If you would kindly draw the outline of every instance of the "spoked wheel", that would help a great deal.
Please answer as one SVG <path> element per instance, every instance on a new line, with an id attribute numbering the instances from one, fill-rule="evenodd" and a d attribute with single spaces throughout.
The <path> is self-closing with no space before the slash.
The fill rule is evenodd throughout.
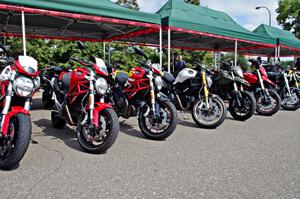
<path id="1" fill-rule="evenodd" d="M 259 114 L 267 116 L 270 116 L 274 114 L 279 111 L 281 104 L 281 100 L 279 95 L 273 90 L 268 90 L 268 95 L 261 90 L 261 91 L 255 94 L 256 98 L 257 108 L 256 110 Z"/>
<path id="2" fill-rule="evenodd" d="M 99 113 L 99 126 L 95 127 L 87 122 L 86 123 L 87 117 L 84 113 L 81 118 L 78 122 L 76 130 L 77 134 L 77 138 L 80 145 L 86 151 L 90 153 L 103 153 L 107 151 L 114 143 L 118 135 L 119 129 L 119 124 L 118 117 L 114 110 L 109 108 L 106 108 Z M 85 124 L 82 125 L 83 121 Z"/>
<path id="3" fill-rule="evenodd" d="M 2 137 L 1 139 L 0 137 L 0 169 L 2 169 L 6 170 L 11 169 L 17 166 L 24 156 L 26 152 L 30 142 L 31 134 L 31 130 L 32 130 L 30 117 L 31 116 L 22 114 L 18 114 L 13 118 L 12 119 L 9 125 L 8 134 L 7 138 Z"/>
<path id="4" fill-rule="evenodd" d="M 148 106 L 144 110 L 140 111 L 139 118 L 139 126 L 143 134 L 148 138 L 156 140 L 161 140 L 165 139 L 171 135 L 175 130 L 177 125 L 178 118 L 177 116 L 177 112 L 176 108 L 173 103 L 169 102 L 170 101 L 167 101 L 163 102 L 157 103 L 156 108 L 159 113 L 159 117 L 157 113 L 156 116 L 155 116 Z"/>
<path id="5" fill-rule="evenodd" d="M 282 97 L 282 101 L 281 105 L 283 109 L 288 110 L 292 110 L 290 111 L 297 110 L 300 106 L 300 92 L 299 90 L 295 88 L 291 88 L 291 93 L 289 94 L 287 89 L 284 89 L 283 92 Z"/>
<path id="6" fill-rule="evenodd" d="M 255 97 L 251 93 L 246 91 L 242 91 L 242 92 L 236 94 L 241 96 L 233 96 L 232 97 L 229 103 L 229 110 L 233 118 L 240 121 L 244 121 L 252 117 L 256 109 L 256 102 Z M 236 101 L 239 100 L 239 103 Z"/>
<path id="7" fill-rule="evenodd" d="M 193 119 L 198 126 L 202 128 L 206 128 L 210 129 L 215 128 L 222 124 L 226 117 L 227 111 L 224 101 L 219 97 L 217 96 L 209 96 L 209 106 L 207 106 L 204 98 L 199 99 L 194 105 L 192 111 L 192 115 Z"/>

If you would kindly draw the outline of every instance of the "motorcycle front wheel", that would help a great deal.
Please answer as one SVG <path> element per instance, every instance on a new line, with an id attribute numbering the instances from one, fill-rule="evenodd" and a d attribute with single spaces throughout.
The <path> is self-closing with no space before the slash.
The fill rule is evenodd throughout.
<path id="1" fill-rule="evenodd" d="M 236 96 L 232 96 L 232 97 L 229 102 L 229 110 L 233 118 L 240 121 L 244 121 L 252 117 L 256 109 L 256 101 L 254 95 L 249 92 L 245 91 L 241 91 L 240 94 L 241 96 L 237 98 Z M 237 100 L 239 100 L 240 105 L 237 105 Z"/>
<path id="2" fill-rule="evenodd" d="M 264 91 L 261 90 L 260 92 L 256 93 L 255 98 L 256 96 L 257 110 L 256 108 L 257 113 L 262 114 L 260 115 L 270 116 L 278 112 L 280 108 L 281 104 L 281 100 L 279 95 L 278 95 L 276 91 L 268 89 L 268 91 L 269 95 L 265 94 Z"/>
<path id="3" fill-rule="evenodd" d="M 99 124 L 98 128 L 94 127 L 91 127 L 88 122 L 87 123 L 82 125 L 82 123 L 85 119 L 86 114 L 82 114 L 82 118 L 78 121 L 76 131 L 78 141 L 81 147 L 86 151 L 90 153 L 103 153 L 107 151 L 114 143 L 115 142 L 118 135 L 119 129 L 119 122 L 118 117 L 114 110 L 110 108 L 106 108 L 99 113 Z"/>
<path id="4" fill-rule="evenodd" d="M 284 89 L 282 95 L 282 100 L 281 107 L 285 110 L 293 111 L 299 109 L 300 107 L 300 91 L 298 89 L 292 88 L 291 89 L 291 95 L 289 95 L 287 89 Z"/>
<path id="5" fill-rule="evenodd" d="M 196 101 L 193 107 L 192 112 L 192 116 L 194 121 L 199 127 L 204 128 L 211 129 L 216 128 L 223 123 L 226 118 L 227 112 L 226 106 L 224 102 L 220 97 L 216 96 L 209 96 L 208 103 L 209 101 L 209 106 L 207 107 L 204 97 Z"/>
<path id="6" fill-rule="evenodd" d="M 159 111 L 160 115 L 159 117 L 154 116 L 153 112 L 152 112 L 148 106 L 140 111 L 139 116 L 139 126 L 142 132 L 147 138 L 155 140 L 163 140 L 170 136 L 175 130 L 177 125 L 178 119 L 177 112 L 176 108 L 172 102 L 168 101 L 163 101 L 165 102 L 159 102 L 156 107 L 160 109 L 155 111 Z"/>
<path id="7" fill-rule="evenodd" d="M 30 115 L 18 114 L 12 118 L 9 125 L 8 134 L 8 138 L 3 138 L 5 137 L 0 138 L 0 169 L 7 170 L 12 169 L 17 166 L 24 156 L 28 148 L 30 142 L 32 129 Z"/>

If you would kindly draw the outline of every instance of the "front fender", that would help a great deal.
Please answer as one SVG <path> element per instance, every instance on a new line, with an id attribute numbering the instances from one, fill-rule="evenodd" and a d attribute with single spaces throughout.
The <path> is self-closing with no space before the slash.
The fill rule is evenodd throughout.
<path id="1" fill-rule="evenodd" d="M 244 79 L 239 77 L 235 77 L 235 81 L 245 86 L 251 87 L 250 86 L 249 82 Z"/>
<path id="2" fill-rule="evenodd" d="M 263 81 L 274 87 L 276 87 L 276 84 L 268 78 L 264 76 L 262 76 Z"/>
<path id="3" fill-rule="evenodd" d="M 106 103 L 102 103 L 98 102 L 96 103 L 95 104 L 95 109 L 93 111 L 93 123 L 97 129 L 98 125 L 99 127 L 99 113 L 103 110 L 107 108 L 112 108 L 112 106 Z"/>
<path id="4" fill-rule="evenodd" d="M 29 111 L 24 109 L 23 107 L 18 106 L 15 106 L 11 107 L 10 113 L 9 111 L 6 115 L 2 116 L 4 117 L 4 121 L 1 127 L 1 130 L 2 134 L 4 137 L 7 136 L 7 133 L 9 125 L 10 119 L 16 115 L 22 113 L 20 114 L 30 115 L 30 112 Z"/>

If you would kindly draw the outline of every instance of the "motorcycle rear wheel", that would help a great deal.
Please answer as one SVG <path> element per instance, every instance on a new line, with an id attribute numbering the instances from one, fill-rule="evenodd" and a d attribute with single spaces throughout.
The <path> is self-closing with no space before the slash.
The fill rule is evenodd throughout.
<path id="1" fill-rule="evenodd" d="M 234 119 L 241 121 L 244 121 L 252 117 L 256 109 L 256 101 L 254 95 L 249 92 L 245 91 L 241 91 L 240 93 L 243 101 L 241 101 L 242 105 L 242 107 L 240 108 L 236 107 L 236 97 L 234 96 L 233 95 L 229 102 L 229 109 L 230 113 Z"/>
<path id="2" fill-rule="evenodd" d="M 213 96 L 209 96 L 209 105 L 210 105 L 209 109 L 206 109 L 204 100 L 203 98 L 196 101 L 193 107 L 192 112 L 192 116 L 194 121 L 199 127 L 203 128 L 212 129 L 216 128 L 222 124 L 226 118 L 227 113 L 227 109 L 225 104 L 223 100 L 219 97 L 214 95 Z"/>
<path id="3" fill-rule="evenodd" d="M 260 114 L 260 115 L 269 116 L 270 116 L 276 113 L 280 110 L 281 103 L 281 99 L 279 95 L 278 95 L 276 91 L 268 89 L 269 95 L 271 99 L 269 100 L 271 100 L 275 103 L 272 107 L 268 109 L 268 104 L 265 105 L 263 101 L 263 93 L 260 93 L 264 91 L 261 91 L 255 95 L 257 106 L 256 112 Z"/>
<path id="4" fill-rule="evenodd" d="M 160 111 L 164 121 L 160 123 L 155 123 L 153 120 L 153 114 L 151 113 L 147 114 L 149 115 L 144 115 L 146 111 L 140 111 L 139 118 L 139 126 L 142 132 L 147 138 L 155 140 L 163 140 L 169 137 L 175 130 L 177 126 L 178 119 L 177 112 L 176 108 L 172 102 L 169 101 L 159 102 L 160 107 Z M 167 126 L 166 127 L 161 123 L 163 122 L 167 124 Z M 164 127 L 163 129 L 159 129 L 160 127 Z M 156 129 L 155 131 L 155 127 L 157 127 Z M 162 126 L 157 126 L 160 125 Z"/>
<path id="5" fill-rule="evenodd" d="M 90 131 L 89 126 L 85 126 L 81 124 L 85 116 L 85 114 L 84 113 L 79 121 L 78 121 L 76 130 L 77 134 L 77 139 L 80 145 L 85 151 L 89 153 L 100 154 L 104 153 L 113 145 L 117 138 L 119 130 L 119 122 L 118 117 L 114 110 L 110 108 L 104 108 L 99 114 L 99 129 L 95 129 L 95 135 L 91 136 L 92 135 L 87 132 L 89 129 Z M 101 135 L 99 137 L 99 134 L 103 134 Z"/>
<path id="6" fill-rule="evenodd" d="M 13 117 L 10 123 L 9 127 L 8 134 L 12 135 L 9 139 L 8 141 L 6 138 L 0 138 L 0 169 L 5 170 L 13 169 L 17 166 L 24 156 L 28 148 L 30 142 L 32 129 L 30 116 L 29 115 L 21 114 L 17 114 L 17 115 Z M 7 141 L 11 142 L 10 146 L 6 145 L 7 148 L 4 153 L 2 150 L 4 149 L 5 144 L 8 144 Z"/>

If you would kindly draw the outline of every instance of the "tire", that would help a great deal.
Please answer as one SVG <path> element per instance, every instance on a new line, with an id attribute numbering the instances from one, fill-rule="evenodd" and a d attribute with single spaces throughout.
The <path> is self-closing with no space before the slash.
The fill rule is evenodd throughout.
<path id="1" fill-rule="evenodd" d="M 292 89 L 291 94 L 292 92 L 292 96 L 293 94 L 295 98 L 296 96 L 297 100 L 296 103 L 290 105 L 283 103 L 285 102 L 284 95 L 283 93 L 282 95 L 283 97 L 281 98 L 283 98 L 281 103 L 281 107 L 285 110 L 292 111 L 294 111 L 300 108 L 300 91 L 297 89 Z"/>
<path id="2" fill-rule="evenodd" d="M 249 92 L 245 91 L 241 91 L 240 93 L 242 97 L 243 100 L 247 100 L 246 102 L 247 107 L 248 107 L 245 113 L 243 114 L 241 114 L 240 110 L 239 110 L 235 107 L 236 101 L 235 96 L 232 97 L 229 102 L 229 109 L 230 113 L 234 119 L 241 121 L 244 121 L 252 117 L 256 109 L 256 101 L 254 95 Z M 246 101 L 242 102 L 242 106 L 245 107 L 245 102 Z"/>
<path id="3" fill-rule="evenodd" d="M 258 92 L 255 96 L 256 98 L 257 107 L 256 111 L 261 115 L 268 116 L 270 116 L 278 112 L 280 108 L 281 104 L 281 100 L 279 95 L 278 95 L 276 91 L 268 89 L 269 94 L 272 99 L 275 100 L 275 106 L 272 108 L 268 110 L 264 110 L 264 106 L 260 104 L 259 105 L 261 98 L 260 100 L 261 96 Z M 261 90 L 260 92 L 262 92 Z"/>
<path id="4" fill-rule="evenodd" d="M 194 121 L 199 127 L 208 129 L 212 129 L 216 128 L 222 124 L 226 118 L 227 113 L 227 109 L 225 104 L 223 100 L 218 96 L 214 95 L 211 95 L 210 97 L 209 95 L 210 105 L 214 105 L 214 107 L 215 109 L 217 105 L 219 110 L 218 116 L 215 120 L 211 122 L 207 121 L 201 117 L 202 118 L 198 117 L 202 115 L 198 114 L 199 106 L 201 106 L 203 103 L 203 99 L 198 99 L 195 103 L 192 109 L 192 116 Z M 202 110 L 205 111 L 207 110 Z"/>
<path id="5" fill-rule="evenodd" d="M 163 140 L 169 137 L 175 130 L 177 126 L 178 120 L 177 112 L 176 108 L 172 102 L 168 101 L 164 101 L 159 103 L 161 108 L 162 107 L 165 108 L 164 110 L 168 117 L 167 119 L 169 119 L 169 124 L 166 129 L 163 129 L 162 132 L 152 132 L 149 128 L 147 124 L 147 120 L 149 120 L 150 122 L 151 117 L 145 116 L 144 117 L 145 111 L 140 111 L 139 118 L 138 122 L 139 124 L 140 129 L 144 136 L 150 139 L 155 140 Z M 150 126 L 151 124 L 153 128 L 153 126 L 151 123 Z M 166 108 L 167 110 L 167 111 L 165 110 Z M 168 110 L 168 114 L 167 112 Z"/>
<path id="6" fill-rule="evenodd" d="M 0 169 L 5 170 L 13 169 L 17 166 L 24 156 L 28 148 L 30 142 L 31 136 L 32 131 L 31 120 L 29 115 L 22 114 L 18 114 L 12 118 L 13 126 L 14 126 L 15 136 L 13 137 L 14 143 L 14 148 L 9 152 L 8 156 L 0 159 Z"/>
<path id="7" fill-rule="evenodd" d="M 78 121 L 76 132 L 77 135 L 77 139 L 80 145 L 86 152 L 95 154 L 99 154 L 104 153 L 113 145 L 117 138 L 119 131 L 119 122 L 118 117 L 116 113 L 113 109 L 109 108 L 106 108 L 100 112 L 100 115 L 106 117 L 110 122 L 109 130 L 109 134 L 105 141 L 99 145 L 95 145 L 87 140 L 83 130 L 83 126 L 81 124 L 82 119 Z M 84 118 L 84 115 L 81 117 Z"/>
<path id="8" fill-rule="evenodd" d="M 51 116 L 52 126 L 57 129 L 61 129 L 65 127 L 66 126 L 66 122 L 64 118 L 63 119 L 57 111 L 51 111 Z"/>
<path id="9" fill-rule="evenodd" d="M 49 109 L 47 108 L 51 108 L 53 107 L 55 103 L 53 99 L 52 98 L 52 92 L 48 93 L 44 91 L 43 90 L 42 97 L 42 101 L 44 108 Z"/>

